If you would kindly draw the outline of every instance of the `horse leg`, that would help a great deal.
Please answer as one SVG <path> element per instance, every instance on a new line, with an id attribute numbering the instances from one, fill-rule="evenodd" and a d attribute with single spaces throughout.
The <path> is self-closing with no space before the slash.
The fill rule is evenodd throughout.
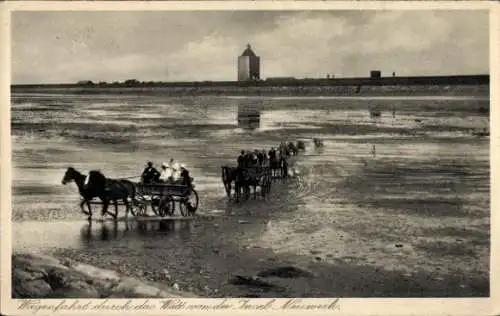
<path id="1" fill-rule="evenodd" d="M 254 201 L 256 198 L 256 192 L 257 184 L 254 184 Z"/>
<path id="2" fill-rule="evenodd" d="M 88 211 L 87 213 L 83 207 L 84 204 L 87 203 L 87 206 L 89 202 L 87 200 L 83 200 L 81 204 L 80 202 L 80 208 L 84 214 L 89 216 L 90 218 L 90 215 Z"/>
<path id="3" fill-rule="evenodd" d="M 115 210 L 115 214 L 113 214 L 115 215 L 111 214 L 116 220 L 118 213 L 118 201 L 116 198 L 114 201 Z"/>
<path id="4" fill-rule="evenodd" d="M 225 187 L 228 198 L 231 199 L 231 181 L 226 181 L 228 182 L 224 182 Z"/>
<path id="5" fill-rule="evenodd" d="M 238 182 L 235 182 L 235 201 L 238 202 L 239 202 L 240 194 L 240 186 Z"/>
<path id="6" fill-rule="evenodd" d="M 106 213 L 110 213 L 108 211 L 108 207 L 110 202 L 108 198 L 102 200 L 103 204 L 101 215 L 103 217 L 104 217 Z"/>
<path id="7" fill-rule="evenodd" d="M 128 199 L 126 196 L 123 200 L 124 203 L 126 207 L 126 212 L 125 217 L 128 218 L 129 211 L 130 205 L 128 201 Z"/>

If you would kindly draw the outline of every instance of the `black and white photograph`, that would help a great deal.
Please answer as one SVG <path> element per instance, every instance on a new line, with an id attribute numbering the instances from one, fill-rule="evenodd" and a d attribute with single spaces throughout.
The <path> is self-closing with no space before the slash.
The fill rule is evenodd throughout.
<path id="1" fill-rule="evenodd" d="M 259 304 L 252 298 L 286 299 L 287 308 L 315 309 L 313 298 L 489 298 L 491 265 L 490 148 L 490 10 L 375 10 L 241 9 L 197 10 L 193 3 L 193 10 L 74 10 L 12 11 L 10 15 L 10 79 L 11 275 L 11 299 L 165 299 L 173 307 L 186 298 L 241 298 L 239 304 Z"/>

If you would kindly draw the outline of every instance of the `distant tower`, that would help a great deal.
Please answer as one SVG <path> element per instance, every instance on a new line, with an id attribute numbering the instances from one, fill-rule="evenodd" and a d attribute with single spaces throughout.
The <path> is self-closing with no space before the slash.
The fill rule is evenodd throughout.
<path id="1" fill-rule="evenodd" d="M 251 48 L 250 44 L 248 44 L 242 55 L 238 57 L 238 81 L 245 81 L 260 80 L 260 57 L 255 54 Z"/>

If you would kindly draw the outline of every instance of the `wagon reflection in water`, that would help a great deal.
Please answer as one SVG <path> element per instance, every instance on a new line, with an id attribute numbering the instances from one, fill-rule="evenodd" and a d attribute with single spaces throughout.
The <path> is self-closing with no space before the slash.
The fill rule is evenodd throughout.
<path id="1" fill-rule="evenodd" d="M 165 235 L 183 233 L 190 233 L 194 226 L 192 220 L 184 219 L 172 219 L 150 220 L 149 219 L 139 220 L 137 218 L 121 221 L 109 221 L 89 222 L 84 224 L 80 231 L 80 235 L 81 243 L 87 246 L 96 242 L 112 241 L 117 240 L 117 241 L 130 238 L 135 238 L 138 236 L 142 236 L 146 237 L 151 236 Z"/>

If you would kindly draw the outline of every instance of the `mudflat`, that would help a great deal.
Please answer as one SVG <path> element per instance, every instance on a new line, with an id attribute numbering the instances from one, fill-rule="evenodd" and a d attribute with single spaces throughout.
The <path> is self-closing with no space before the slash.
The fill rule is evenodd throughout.
<path id="1" fill-rule="evenodd" d="M 13 171 L 13 239 L 15 251 L 37 251 L 117 271 L 121 274 L 155 282 L 208 297 L 240 296 L 245 297 L 459 297 L 489 296 L 490 211 L 489 206 L 489 137 L 478 136 L 489 124 L 489 100 L 487 95 L 470 97 L 330 98 L 219 97 L 209 96 L 192 97 L 77 95 L 14 95 L 12 101 Z M 78 193 L 74 184 L 61 186 L 61 178 L 69 164 L 82 171 L 100 168 L 107 177 L 138 176 L 147 160 L 159 163 L 172 158 L 187 164 L 200 196 L 200 209 L 195 220 L 140 223 L 129 221 L 87 223 L 78 209 Z M 227 200 L 220 177 L 220 165 L 235 164 L 240 149 L 269 149 L 283 140 L 294 141 L 299 139 L 306 141 L 306 151 L 298 156 L 295 164 L 298 174 L 282 183 L 274 183 L 270 196 L 237 204 Z M 250 131 L 237 127 L 238 107 L 254 107 L 260 110 L 260 128 Z M 270 275 L 266 270 L 292 267 L 302 272 L 289 277 Z M 314 149 L 312 137 L 323 138 L 324 148 Z M 370 109 L 376 107 L 383 113 L 377 118 L 370 117 Z M 93 214 L 99 219 L 99 206 Z"/>

